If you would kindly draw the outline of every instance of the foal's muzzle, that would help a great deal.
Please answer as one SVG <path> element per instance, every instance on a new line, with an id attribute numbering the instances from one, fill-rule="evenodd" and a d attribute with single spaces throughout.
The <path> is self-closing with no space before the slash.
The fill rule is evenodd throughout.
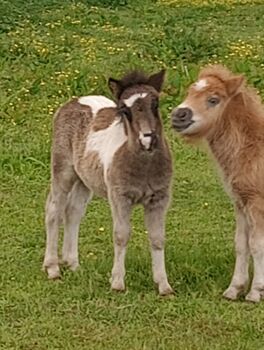
<path id="1" fill-rule="evenodd" d="M 140 137 L 139 138 L 141 146 L 145 149 L 149 151 L 153 150 L 156 147 L 158 138 L 157 137 L 156 133 L 153 130 L 152 132 L 140 133 Z"/>
<path id="2" fill-rule="evenodd" d="M 189 108 L 185 108 L 177 108 L 173 110 L 171 115 L 172 123 L 173 128 L 177 130 L 176 131 L 180 132 L 188 128 L 194 121 L 192 120 L 193 114 L 192 110 Z"/>

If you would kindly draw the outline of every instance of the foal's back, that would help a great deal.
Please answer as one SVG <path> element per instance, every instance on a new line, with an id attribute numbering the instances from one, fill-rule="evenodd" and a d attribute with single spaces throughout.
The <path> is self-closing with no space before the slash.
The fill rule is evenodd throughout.
<path id="1" fill-rule="evenodd" d="M 111 100 L 103 96 L 85 96 L 78 99 L 74 99 L 68 102 L 59 109 L 55 116 L 54 121 L 52 160 L 52 166 L 53 180 L 57 181 L 61 183 L 65 182 L 65 187 L 70 188 L 80 174 L 85 170 L 86 176 L 82 180 L 86 186 L 100 195 L 105 196 L 106 192 L 103 177 L 103 166 L 100 161 L 98 151 L 89 152 L 87 145 L 90 135 L 100 130 L 107 129 L 114 121 L 116 117 L 116 104 Z M 88 183 L 87 179 L 91 181 Z"/>

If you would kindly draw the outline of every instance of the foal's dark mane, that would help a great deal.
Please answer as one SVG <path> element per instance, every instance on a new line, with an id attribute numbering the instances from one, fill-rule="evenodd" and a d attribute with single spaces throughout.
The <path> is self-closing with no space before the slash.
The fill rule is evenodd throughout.
<path id="1" fill-rule="evenodd" d="M 128 72 L 123 78 L 119 80 L 119 88 L 120 86 L 119 97 L 120 97 L 123 92 L 128 88 L 136 85 L 147 84 L 148 84 L 149 77 L 143 72 L 138 70 L 133 70 L 135 71 Z"/>
<path id="2" fill-rule="evenodd" d="M 147 75 L 140 70 L 134 70 L 128 73 L 122 78 L 118 80 L 110 77 L 108 81 L 108 85 L 112 93 L 116 100 L 119 100 L 121 96 L 127 88 L 128 89 L 134 87 L 134 93 L 137 93 L 137 88 L 141 89 L 142 85 L 147 85 L 155 89 L 158 95 L 161 91 L 164 80 L 165 72 L 165 68 L 159 72 L 155 74 L 149 75 L 151 76 Z"/>
<path id="3" fill-rule="evenodd" d="M 123 87 L 126 88 L 127 88 L 133 85 L 141 84 L 145 84 L 147 83 L 149 78 L 143 71 L 135 70 L 134 71 L 128 72 L 120 81 Z"/>

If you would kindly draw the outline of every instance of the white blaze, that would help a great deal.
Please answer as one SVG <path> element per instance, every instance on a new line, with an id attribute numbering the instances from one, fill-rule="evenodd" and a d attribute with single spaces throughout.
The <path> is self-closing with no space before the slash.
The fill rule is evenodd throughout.
<path id="1" fill-rule="evenodd" d="M 147 95 L 147 93 L 137 93 L 132 95 L 128 98 L 123 100 L 125 104 L 127 107 L 131 107 L 137 99 L 141 98 L 142 99 L 146 97 Z"/>
<path id="2" fill-rule="evenodd" d="M 208 84 L 206 80 L 207 79 L 202 79 L 198 81 L 194 84 L 194 88 L 198 91 L 202 90 L 203 89 L 207 86 L 208 86 Z"/>
<path id="3" fill-rule="evenodd" d="M 90 95 L 92 96 L 84 96 L 79 98 L 78 101 L 80 104 L 89 106 L 91 108 L 93 115 L 94 118 L 100 109 L 112 107 L 112 108 L 116 107 L 116 106 L 115 102 L 107 98 L 108 97 L 97 95 L 99 96 L 94 96 Z"/>

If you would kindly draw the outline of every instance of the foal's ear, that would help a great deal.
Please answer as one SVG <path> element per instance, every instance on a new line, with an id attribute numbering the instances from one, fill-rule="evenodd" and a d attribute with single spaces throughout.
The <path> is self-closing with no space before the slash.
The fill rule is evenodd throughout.
<path id="1" fill-rule="evenodd" d="M 226 81 L 225 83 L 227 91 L 229 95 L 230 96 L 231 96 L 237 93 L 242 84 L 243 84 L 244 80 L 244 76 L 240 75 Z"/>
<path id="2" fill-rule="evenodd" d="M 150 76 L 148 80 L 147 84 L 152 86 L 157 90 L 155 91 L 159 92 L 161 91 L 165 76 L 165 74 L 166 70 L 164 69 L 159 72 Z"/>
<path id="3" fill-rule="evenodd" d="M 112 79 L 114 78 L 109 78 L 108 83 L 108 85 L 111 91 L 115 98 L 116 97 L 118 99 L 122 90 L 122 85 L 120 80 Z"/>

